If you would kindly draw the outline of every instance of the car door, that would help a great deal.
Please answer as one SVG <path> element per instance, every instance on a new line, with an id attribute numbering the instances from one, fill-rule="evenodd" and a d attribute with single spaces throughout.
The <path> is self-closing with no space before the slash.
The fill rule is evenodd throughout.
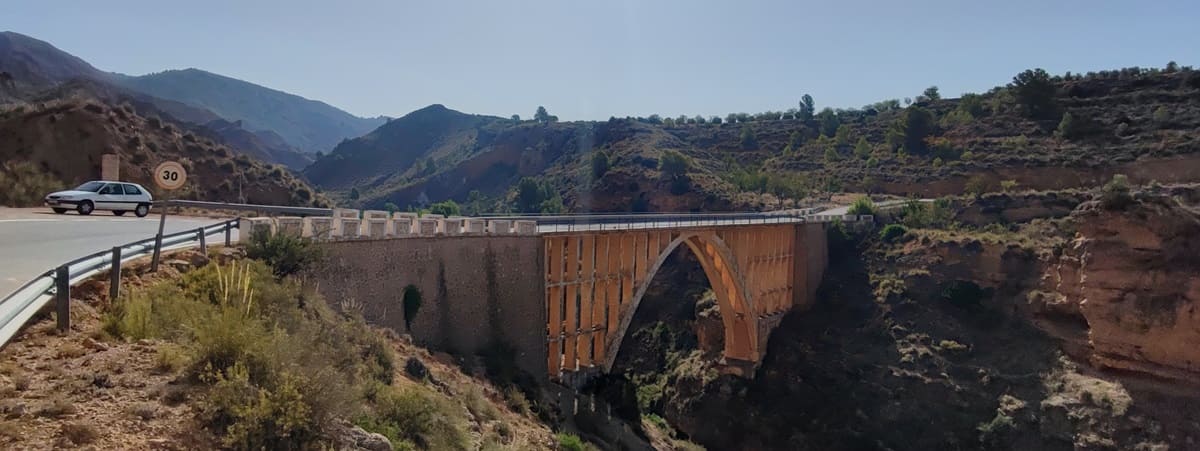
<path id="1" fill-rule="evenodd" d="M 123 210 L 130 209 L 125 206 L 125 197 L 124 192 L 120 184 L 114 183 L 108 183 L 98 191 L 95 202 L 95 208 L 105 210 Z"/>
<path id="2" fill-rule="evenodd" d="M 124 200 L 128 209 L 134 209 L 138 204 L 144 200 L 145 193 L 136 186 L 132 184 L 123 184 L 124 192 L 125 196 Z"/>

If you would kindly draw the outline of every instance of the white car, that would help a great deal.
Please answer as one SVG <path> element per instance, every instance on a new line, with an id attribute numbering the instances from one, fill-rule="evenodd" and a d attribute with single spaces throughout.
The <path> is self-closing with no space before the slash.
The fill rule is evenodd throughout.
<path id="1" fill-rule="evenodd" d="M 45 204 L 50 207 L 55 213 L 63 214 L 72 208 L 82 215 L 89 215 L 95 210 L 109 210 L 119 217 L 129 211 L 133 211 L 137 217 L 145 217 L 149 212 L 152 202 L 152 197 L 147 189 L 137 184 L 124 182 L 106 181 L 90 181 L 70 190 L 51 193 L 45 197 Z"/>

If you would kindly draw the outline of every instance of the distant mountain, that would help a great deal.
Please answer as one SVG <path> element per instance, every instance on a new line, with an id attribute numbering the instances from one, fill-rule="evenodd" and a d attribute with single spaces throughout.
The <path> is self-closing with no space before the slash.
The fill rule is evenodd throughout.
<path id="1" fill-rule="evenodd" d="M 414 166 L 429 159 L 439 160 L 460 159 L 475 148 L 481 134 L 486 135 L 481 129 L 507 120 L 495 117 L 466 114 L 438 105 L 431 105 L 389 122 L 364 136 L 346 141 L 336 147 L 327 158 L 323 158 L 306 169 L 305 174 L 321 184 L 336 189 L 348 189 L 360 185 L 388 185 L 419 176 L 427 168 Z"/>
<path id="2" fill-rule="evenodd" d="M 0 79 L 11 81 L 12 87 L 27 92 L 46 88 L 73 78 L 84 77 L 103 79 L 108 77 L 107 73 L 102 72 L 83 60 L 60 50 L 48 43 L 19 33 L 5 31 L 0 33 Z"/>
<path id="3" fill-rule="evenodd" d="M 361 136 L 386 122 L 387 118 L 360 118 L 325 103 L 197 69 L 167 71 L 135 77 L 119 76 L 114 79 L 117 84 L 157 97 L 181 102 L 209 110 L 230 121 L 242 121 L 246 128 L 252 130 L 269 130 L 284 138 L 291 145 L 307 152 L 328 151 L 345 139 Z"/>
<path id="4" fill-rule="evenodd" d="M 343 140 L 358 137 L 385 123 L 388 117 L 360 118 L 324 103 L 196 69 L 174 70 L 141 76 L 130 76 L 101 71 L 80 58 L 63 51 L 44 41 L 14 32 L 0 32 L 0 102 L 18 100 L 73 79 L 85 78 L 116 85 L 131 91 L 147 95 L 146 99 L 177 119 L 202 125 L 220 118 L 232 123 L 240 121 L 243 127 L 252 133 L 269 132 L 283 138 L 288 146 L 307 153 L 330 150 Z"/>

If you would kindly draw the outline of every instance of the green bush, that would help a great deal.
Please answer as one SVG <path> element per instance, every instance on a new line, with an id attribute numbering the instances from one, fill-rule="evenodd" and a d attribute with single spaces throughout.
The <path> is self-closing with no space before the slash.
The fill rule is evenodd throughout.
<path id="1" fill-rule="evenodd" d="M 269 231 L 260 229 L 253 232 L 246 247 L 246 253 L 248 257 L 264 261 L 272 267 L 274 273 L 278 278 L 296 274 L 307 269 L 322 259 L 324 255 L 323 249 L 311 239 L 283 233 L 273 233 Z"/>
<path id="2" fill-rule="evenodd" d="M 447 217 L 460 215 L 461 210 L 459 205 L 453 200 L 446 200 L 444 201 L 435 203 L 430 206 L 429 210 L 431 214 L 438 214 Z"/>
<path id="3" fill-rule="evenodd" d="M 410 442 L 423 449 L 446 450 L 465 450 L 469 445 L 469 439 L 462 423 L 462 415 L 454 410 L 458 408 L 450 404 L 448 399 L 439 394 L 427 392 L 418 388 L 398 389 L 386 387 L 377 396 L 374 416 L 363 417 L 356 421 L 361 428 L 387 436 L 393 444 Z"/>
<path id="4" fill-rule="evenodd" d="M 907 234 L 907 229 L 905 226 L 898 224 L 888 224 L 881 230 L 880 235 L 881 240 L 888 243 L 894 242 L 903 237 Z"/>
<path id="5" fill-rule="evenodd" d="M 1130 193 L 1130 185 L 1126 176 L 1122 174 L 1118 174 L 1113 176 L 1112 180 L 1107 183 L 1102 187 L 1101 194 L 1101 205 L 1105 208 L 1111 210 L 1119 210 L 1123 209 L 1132 203 L 1133 199 Z"/>
<path id="6" fill-rule="evenodd" d="M 0 166 L 0 206 L 19 207 L 28 207 L 41 205 L 43 198 L 46 194 L 64 189 L 66 184 L 47 173 L 30 161 L 18 161 Z"/>
<path id="7" fill-rule="evenodd" d="M 189 272 L 179 279 L 163 281 L 133 291 L 119 299 L 104 319 L 106 332 L 123 339 L 158 338 L 170 341 L 160 347 L 160 366 L 164 369 L 185 368 L 184 377 L 199 384 L 190 389 L 202 391 L 197 409 L 201 422 L 224 438 L 224 446 L 241 449 L 299 449 L 320 447 L 336 418 L 351 418 L 354 411 L 372 405 L 363 387 L 383 386 L 385 392 L 395 370 L 395 356 L 381 336 L 367 328 L 360 320 L 338 316 L 324 303 L 289 279 L 278 280 L 267 265 L 259 261 L 224 265 L 211 264 Z"/>
<path id="8" fill-rule="evenodd" d="M 565 451 L 584 451 L 587 449 L 582 439 L 575 434 L 565 433 L 558 433 L 556 436 L 560 450 Z"/>
<path id="9" fill-rule="evenodd" d="M 854 215 L 875 215 L 877 212 L 874 204 L 870 198 L 866 196 L 863 196 L 856 199 L 848 210 L 847 214 Z"/>

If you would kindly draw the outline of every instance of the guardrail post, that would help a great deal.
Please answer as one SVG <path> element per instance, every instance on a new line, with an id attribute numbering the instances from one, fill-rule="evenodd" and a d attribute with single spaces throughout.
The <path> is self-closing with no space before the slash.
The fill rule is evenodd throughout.
<path id="1" fill-rule="evenodd" d="M 70 325 L 70 290 L 69 269 L 67 265 L 57 267 L 55 278 L 56 292 L 55 293 L 56 303 L 57 329 L 61 332 L 69 331 Z"/>
<path id="2" fill-rule="evenodd" d="M 197 229 L 197 232 L 199 244 L 199 248 L 202 255 L 207 255 L 207 249 L 206 242 L 205 229 L 202 227 Z"/>
<path id="3" fill-rule="evenodd" d="M 110 285 L 109 290 L 110 302 L 116 302 L 120 292 L 121 268 L 121 247 L 117 246 L 112 248 L 112 258 L 110 276 Z"/>
<path id="4" fill-rule="evenodd" d="M 155 238 L 155 244 L 152 259 L 151 272 L 157 272 L 160 260 L 161 248 L 164 230 L 168 207 L 168 203 L 164 202 L 162 207 L 158 232 Z"/>
<path id="5" fill-rule="evenodd" d="M 231 228 L 232 222 L 227 220 L 224 225 L 224 243 L 226 247 L 231 246 L 231 234 L 232 226 Z"/>

